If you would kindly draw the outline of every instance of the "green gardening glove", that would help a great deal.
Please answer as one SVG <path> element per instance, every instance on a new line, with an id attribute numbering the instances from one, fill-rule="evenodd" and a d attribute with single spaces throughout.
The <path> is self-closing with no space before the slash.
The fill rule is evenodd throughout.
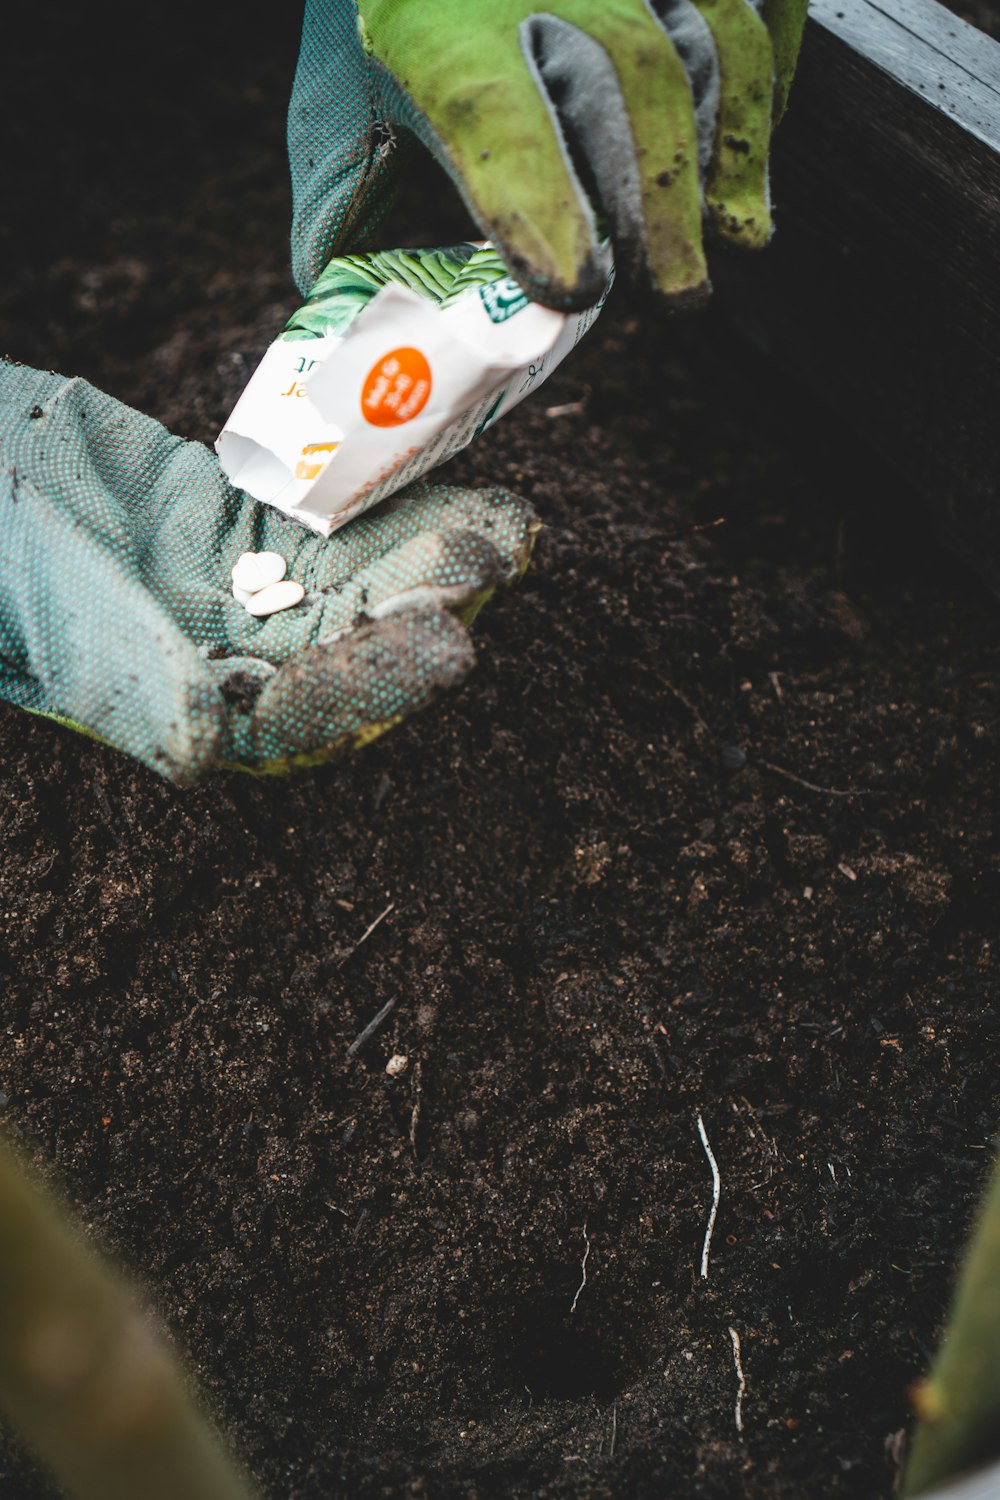
<path id="1" fill-rule="evenodd" d="M 289 146 L 294 196 L 293 259 L 297 282 L 306 293 L 334 252 L 373 237 L 409 138 L 421 141 L 451 173 L 477 222 L 532 298 L 560 309 L 594 304 L 605 287 L 609 253 L 596 230 L 595 208 L 609 225 L 618 260 L 634 271 L 646 266 L 656 287 L 678 302 L 702 295 L 709 285 L 702 239 L 703 212 L 722 238 L 751 247 L 764 244 L 771 232 L 767 161 L 773 123 L 785 105 L 808 0 L 307 0 L 300 56 L 289 114 Z"/>
<path id="2" fill-rule="evenodd" d="M 68 722 L 127 752 L 174 781 L 188 784 L 219 765 L 271 772 L 320 761 L 372 739 L 463 678 L 474 660 L 465 624 L 498 584 L 514 580 L 526 567 L 537 527 L 528 503 L 500 490 L 472 491 L 419 483 L 324 540 L 232 487 L 207 447 L 181 438 L 87 384 L 0 361 L 0 698 Z M 306 594 L 301 604 L 266 618 L 255 618 L 233 597 L 231 569 L 246 551 L 279 553 Z"/>

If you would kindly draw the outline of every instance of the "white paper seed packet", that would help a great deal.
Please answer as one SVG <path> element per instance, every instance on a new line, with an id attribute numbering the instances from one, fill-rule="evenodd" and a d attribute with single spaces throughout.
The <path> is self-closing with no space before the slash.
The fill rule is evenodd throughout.
<path id="1" fill-rule="evenodd" d="M 351 518 L 455 453 L 542 383 L 590 327 L 604 303 L 611 280 L 598 306 L 576 314 L 561 314 L 529 301 L 490 244 L 465 243 L 444 249 L 391 251 L 337 258 L 324 270 L 310 297 L 263 356 L 215 444 L 222 466 L 232 482 L 326 537 Z"/>

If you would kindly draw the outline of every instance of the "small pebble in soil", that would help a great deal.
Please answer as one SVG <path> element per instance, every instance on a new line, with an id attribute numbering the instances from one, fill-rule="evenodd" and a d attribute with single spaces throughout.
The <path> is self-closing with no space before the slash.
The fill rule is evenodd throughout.
<path id="1" fill-rule="evenodd" d="M 745 752 L 737 746 L 725 746 L 720 753 L 720 766 L 726 773 L 734 773 L 741 770 L 746 766 L 747 760 Z"/>
<path id="2" fill-rule="evenodd" d="M 401 1054 L 395 1054 L 387 1061 L 385 1072 L 393 1077 L 399 1076 L 405 1072 L 408 1066 L 408 1056 Z"/>
<path id="3" fill-rule="evenodd" d="M 241 555 L 232 570 L 232 581 L 234 592 L 238 589 L 248 594 L 253 594 L 284 579 L 288 568 L 282 555 L 272 552 L 266 551 L 261 553 L 246 552 Z"/>
<path id="4" fill-rule="evenodd" d="M 301 583 L 287 579 L 269 585 L 254 593 L 245 604 L 248 613 L 255 617 L 264 617 L 299 604 L 305 596 L 305 589 Z"/>

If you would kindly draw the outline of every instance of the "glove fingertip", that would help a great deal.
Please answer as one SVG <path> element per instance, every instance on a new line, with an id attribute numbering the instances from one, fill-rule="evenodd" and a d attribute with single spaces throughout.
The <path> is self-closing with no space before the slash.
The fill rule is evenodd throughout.
<path id="1" fill-rule="evenodd" d="M 519 225 L 500 219 L 482 225 L 496 243 L 511 274 L 532 301 L 561 312 L 579 312 L 593 307 L 605 293 L 612 264 L 611 252 L 607 246 L 591 243 L 568 270 L 557 264 L 555 257 L 547 254 L 547 247 L 525 247 L 525 236 L 518 233 Z"/>
<path id="2" fill-rule="evenodd" d="M 255 706 L 253 730 L 256 769 L 267 774 L 318 763 L 369 742 L 462 681 L 475 665 L 475 653 L 466 628 L 451 614 L 441 609 L 403 611 L 375 620 L 336 640 L 315 645 L 285 663 L 267 682 Z"/>

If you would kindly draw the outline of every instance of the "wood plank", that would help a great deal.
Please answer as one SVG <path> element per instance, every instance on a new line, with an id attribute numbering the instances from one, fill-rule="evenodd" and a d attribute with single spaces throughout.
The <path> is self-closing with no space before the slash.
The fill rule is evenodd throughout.
<path id="1" fill-rule="evenodd" d="M 719 299 L 745 333 L 815 391 L 837 417 L 869 441 L 925 497 L 944 535 L 1000 592 L 1000 45 L 930 0 L 813 0 L 789 111 L 775 144 L 772 174 L 777 232 L 767 251 L 754 257 L 722 253 L 713 264 Z"/>
<path id="2" fill-rule="evenodd" d="M 984 33 L 954 15 L 936 0 L 868 0 L 860 6 L 856 0 L 811 0 L 810 22 L 821 26 L 856 48 L 860 42 L 869 58 L 887 68 L 894 76 L 922 93 L 928 81 L 928 69 L 943 67 L 945 76 L 930 81 L 929 99 L 950 112 L 947 90 L 950 83 L 957 87 L 959 112 L 968 113 L 968 80 L 977 81 L 995 94 L 1000 88 L 1000 49 Z M 945 101 L 938 98 L 941 83 L 945 83 Z M 952 72 L 955 67 L 967 76 L 966 81 Z M 984 107 L 990 112 L 989 100 Z"/>

